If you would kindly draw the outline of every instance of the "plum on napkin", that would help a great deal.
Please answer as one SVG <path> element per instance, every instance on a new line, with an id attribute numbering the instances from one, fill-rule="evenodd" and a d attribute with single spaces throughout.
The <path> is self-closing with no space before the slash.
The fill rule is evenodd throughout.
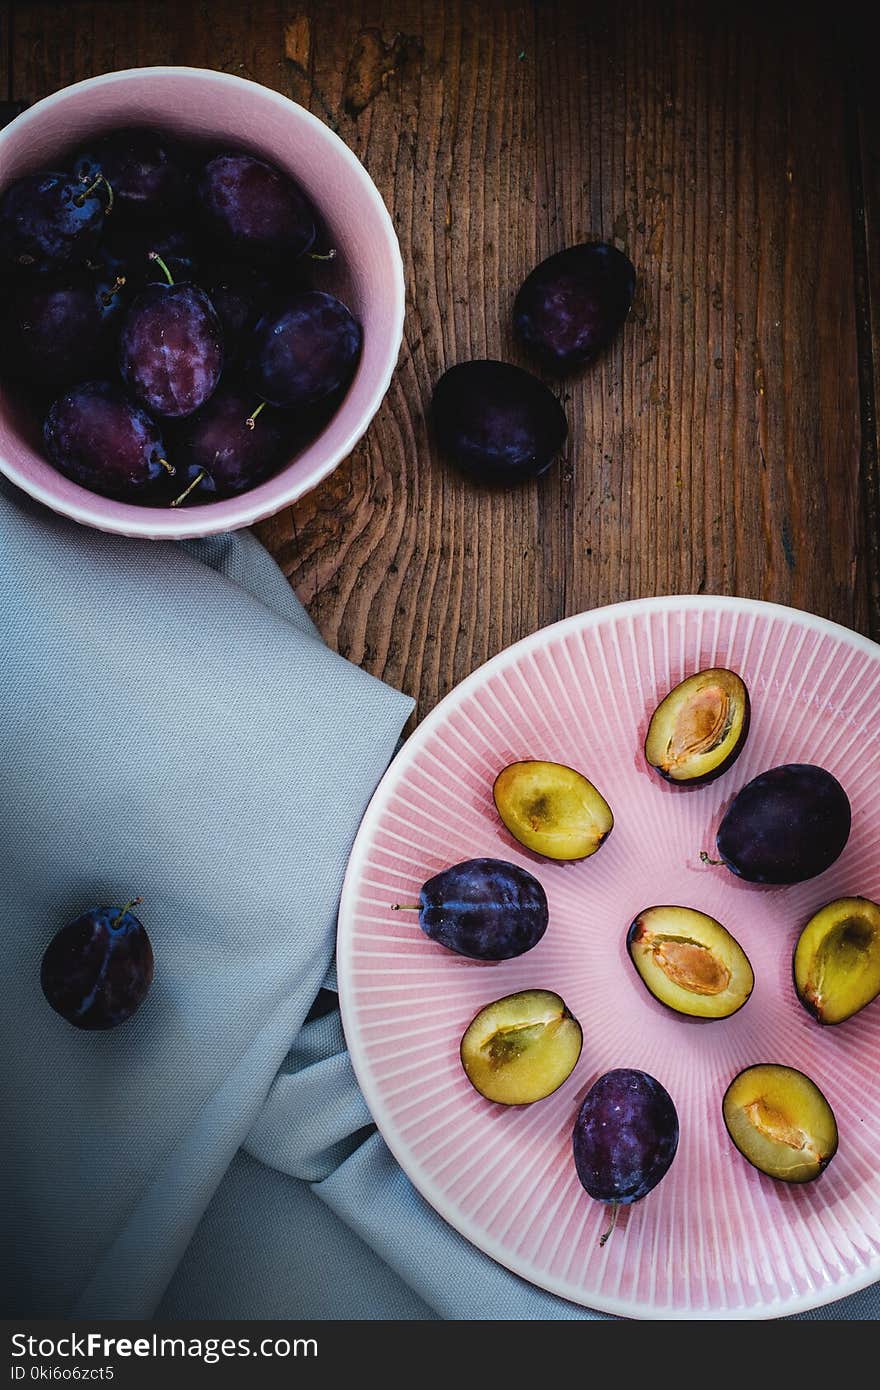
<path id="1" fill-rule="evenodd" d="M 61 520 L 4 485 L 0 494 L 0 1103 L 4 1119 L 0 1182 L 0 1305 L 6 1316 L 150 1315 L 205 1208 L 246 1134 L 322 982 L 332 953 L 338 898 L 350 846 L 371 792 L 388 762 L 412 702 L 327 650 L 259 543 L 247 535 L 182 547 L 109 537 Z M 54 932 L 90 905 L 124 903 L 136 895 L 156 956 L 155 980 L 146 1001 L 129 1023 L 107 1033 L 79 1032 L 51 1012 L 38 981 L 42 952 Z"/>

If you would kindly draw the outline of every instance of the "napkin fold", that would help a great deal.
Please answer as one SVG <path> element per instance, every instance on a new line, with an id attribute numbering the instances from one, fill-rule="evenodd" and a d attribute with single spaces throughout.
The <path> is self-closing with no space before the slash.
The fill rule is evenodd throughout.
<path id="1" fill-rule="evenodd" d="M 408 1182 L 376 1131 L 351 1067 L 335 1002 L 332 954 L 339 893 L 353 835 L 411 708 L 410 701 L 328 651 L 277 567 L 249 533 L 175 546 L 111 538 L 68 524 L 0 483 L 0 1111 L 0 1312 L 11 1317 L 588 1319 L 603 1316 L 538 1290 L 481 1254 L 435 1214 Z M 126 1027 L 103 1034 L 78 1033 L 50 1011 L 39 989 L 39 958 L 53 932 L 93 903 L 122 902 L 137 892 L 156 955 L 156 979 L 146 1002 Z M 802 1317 L 875 1319 L 880 1311 L 876 1286 Z"/>
<path id="2" fill-rule="evenodd" d="M 4 485 L 0 497 L 0 1039 L 3 1138 L 0 1162 L 0 1304 L 7 1315 L 150 1316 L 214 1191 L 254 1120 L 323 982 L 332 954 L 339 893 L 350 847 L 367 802 L 391 756 L 412 702 L 328 650 L 267 555 L 249 535 L 182 547 L 110 537 L 65 522 Z M 125 1027 L 105 1033 L 79 1033 L 49 1009 L 38 983 L 41 954 L 54 932 L 92 904 L 124 902 L 137 895 L 156 958 L 155 980 L 145 1004 Z"/>

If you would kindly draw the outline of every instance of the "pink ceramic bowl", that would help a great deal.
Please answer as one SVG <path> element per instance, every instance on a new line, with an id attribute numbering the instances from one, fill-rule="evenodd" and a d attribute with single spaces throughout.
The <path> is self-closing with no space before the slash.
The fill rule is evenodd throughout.
<path id="1" fill-rule="evenodd" d="M 227 73 L 184 67 L 152 67 L 110 73 L 69 86 L 29 108 L 0 133 L 0 189 L 31 170 L 54 164 L 93 133 L 127 125 L 154 125 L 186 138 L 247 148 L 294 175 L 323 216 L 338 258 L 321 284 L 344 300 L 364 327 L 363 351 L 356 376 L 341 406 L 322 433 L 270 480 L 237 498 L 178 510 L 140 507 L 117 502 L 85 490 L 59 474 L 41 455 L 38 423 L 16 401 L 14 388 L 0 384 L 0 469 L 23 490 L 60 513 L 101 530 L 144 538 L 175 539 L 205 535 L 245 527 L 276 512 L 313 488 L 348 455 L 365 432 L 388 388 L 401 343 L 404 311 L 403 269 L 398 243 L 389 214 L 372 180 L 351 150 L 321 121 L 277 92 Z"/>

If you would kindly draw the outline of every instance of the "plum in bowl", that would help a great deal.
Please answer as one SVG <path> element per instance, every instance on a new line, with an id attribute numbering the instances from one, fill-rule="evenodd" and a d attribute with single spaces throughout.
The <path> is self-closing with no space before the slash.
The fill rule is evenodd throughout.
<path id="1" fill-rule="evenodd" d="M 141 505 L 102 495 L 60 473 L 45 455 L 38 416 L 14 382 L 0 380 L 0 468 L 17 486 L 63 515 L 112 533 L 160 539 L 202 536 L 247 526 L 282 509 L 316 486 L 350 453 L 377 411 L 391 380 L 402 336 L 404 297 L 402 262 L 392 223 L 378 190 L 352 151 L 323 122 L 275 91 L 226 73 L 184 67 L 155 67 L 111 73 L 67 87 L 31 107 L 0 132 L 0 194 L 26 175 L 62 164 L 78 150 L 100 149 L 112 133 L 135 127 L 160 130 L 186 147 L 205 147 L 206 153 L 233 148 L 268 163 L 293 180 L 316 210 L 326 242 L 337 252 L 333 261 L 321 267 L 320 288 L 346 304 L 362 329 L 362 348 L 345 395 L 314 436 L 304 440 L 293 434 L 289 455 L 273 475 L 241 494 L 220 500 L 189 498 L 184 507 Z"/>

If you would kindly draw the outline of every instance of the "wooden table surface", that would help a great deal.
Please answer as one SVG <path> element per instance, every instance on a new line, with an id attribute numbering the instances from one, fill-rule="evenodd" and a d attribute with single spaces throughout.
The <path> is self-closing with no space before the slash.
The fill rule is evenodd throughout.
<path id="1" fill-rule="evenodd" d="M 469 672 L 505 646 L 564 615 L 622 599 L 670 591 L 739 594 L 795 605 L 880 637 L 880 498 L 875 407 L 880 324 L 880 117 L 869 44 L 846 5 L 690 3 L 478 0 L 205 0 L 0 0 L 0 95 L 29 103 L 84 76 L 140 64 L 193 64 L 236 73 L 280 90 L 327 121 L 363 160 L 391 209 L 406 264 L 408 302 L 404 344 L 392 388 L 364 441 L 327 482 L 259 530 L 332 647 L 418 699 L 417 719 Z M 506 493 L 483 491 L 455 475 L 437 458 L 425 420 L 432 384 L 447 366 L 473 356 L 523 361 L 510 330 L 512 296 L 529 268 L 555 249 L 593 236 L 612 240 L 634 260 L 639 278 L 635 310 L 607 356 L 563 387 L 571 434 L 564 459 L 540 482 Z"/>

